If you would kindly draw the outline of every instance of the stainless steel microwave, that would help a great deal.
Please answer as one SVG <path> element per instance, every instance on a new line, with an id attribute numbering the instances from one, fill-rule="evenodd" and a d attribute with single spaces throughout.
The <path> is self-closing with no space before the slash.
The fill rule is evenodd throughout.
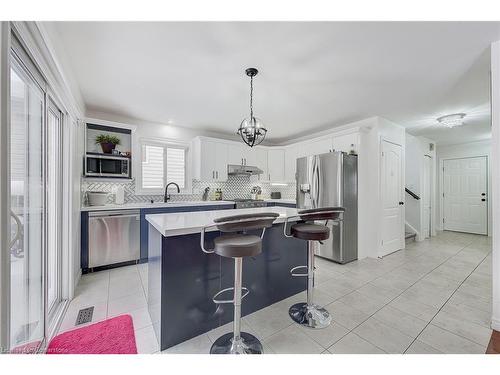
<path id="1" fill-rule="evenodd" d="M 130 178 L 130 158 L 121 156 L 110 155 L 106 155 L 86 154 L 84 162 L 85 177 L 96 177 L 119 178 Z"/>

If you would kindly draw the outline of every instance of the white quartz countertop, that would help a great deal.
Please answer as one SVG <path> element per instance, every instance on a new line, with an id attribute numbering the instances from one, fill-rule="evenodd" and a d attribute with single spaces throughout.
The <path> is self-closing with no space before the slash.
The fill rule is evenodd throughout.
<path id="1" fill-rule="evenodd" d="M 156 202 L 152 203 L 148 202 L 132 203 L 120 204 L 122 205 L 114 204 L 109 204 L 101 206 L 86 206 L 81 208 L 81 211 L 93 211 L 112 210 L 131 209 L 154 208 L 182 207 L 199 206 L 229 205 L 234 205 L 234 201 L 178 201 L 166 203 L 162 202 Z"/>
<path id="2" fill-rule="evenodd" d="M 146 215 L 146 220 L 165 237 L 199 233 L 203 227 L 214 223 L 214 219 L 221 217 L 245 214 L 271 212 L 278 213 L 279 216 L 274 223 L 283 223 L 287 217 L 293 217 L 297 215 L 297 208 L 276 207 L 267 207 L 225 210 L 203 211 L 178 213 L 152 214 Z"/>
<path id="3" fill-rule="evenodd" d="M 294 199 L 264 199 L 265 202 L 276 203 L 292 204 L 296 204 L 296 200 Z"/>
<path id="4" fill-rule="evenodd" d="M 155 208 L 181 207 L 200 206 L 230 205 L 236 203 L 233 201 L 221 200 L 223 201 L 178 201 L 166 203 L 160 202 L 156 202 L 152 203 L 148 202 L 131 203 L 121 204 L 122 205 L 114 204 L 108 204 L 101 206 L 85 206 L 81 208 L 81 211 L 93 211 L 134 209 Z M 274 203 L 294 204 L 296 203 L 295 199 L 264 199 L 265 202 Z"/>

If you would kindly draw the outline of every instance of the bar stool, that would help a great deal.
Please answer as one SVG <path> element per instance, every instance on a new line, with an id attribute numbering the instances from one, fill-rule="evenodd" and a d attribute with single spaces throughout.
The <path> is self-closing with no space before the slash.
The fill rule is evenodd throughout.
<path id="1" fill-rule="evenodd" d="M 241 332 L 241 300 L 250 293 L 248 289 L 242 286 L 242 261 L 244 257 L 255 256 L 262 252 L 262 239 L 266 229 L 271 226 L 280 214 L 270 212 L 264 213 L 229 216 L 215 219 L 213 224 L 202 227 L 200 243 L 204 253 L 214 253 L 220 256 L 234 259 L 234 286 L 220 291 L 214 295 L 213 300 L 215 304 L 233 303 L 234 307 L 233 332 L 223 335 L 215 341 L 210 350 L 210 354 L 263 354 L 263 346 L 256 337 L 246 332 Z M 205 249 L 205 231 L 210 228 L 215 228 L 221 232 L 230 234 L 220 236 L 214 239 L 214 249 Z M 217 300 L 221 294 L 230 290 L 234 291 L 232 300 Z M 246 233 L 252 230 L 263 230 L 259 236 Z"/>
<path id="2" fill-rule="evenodd" d="M 308 277 L 307 290 L 307 302 L 303 302 L 292 305 L 289 310 L 289 314 L 292 320 L 303 326 L 311 328 L 324 328 L 330 325 L 331 321 L 331 317 L 327 310 L 313 303 L 314 261 L 314 255 L 321 241 L 328 239 L 330 235 L 330 230 L 327 226 L 328 220 L 341 220 L 340 215 L 346 210 L 341 207 L 328 207 L 324 208 L 320 208 L 301 210 L 295 218 L 300 217 L 300 222 L 291 225 L 289 233 L 288 230 L 288 222 L 292 217 L 285 219 L 284 234 L 286 236 L 308 241 L 308 261 L 307 266 L 299 266 L 292 268 L 290 272 L 293 277 Z M 306 273 L 295 273 L 300 269 L 307 269 Z M 324 224 L 318 224 L 314 221 L 324 221 Z"/>

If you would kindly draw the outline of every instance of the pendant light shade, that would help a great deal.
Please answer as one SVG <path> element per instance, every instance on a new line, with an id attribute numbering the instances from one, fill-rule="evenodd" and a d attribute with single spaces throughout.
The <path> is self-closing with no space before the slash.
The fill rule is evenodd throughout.
<path id="1" fill-rule="evenodd" d="M 267 133 L 267 130 L 259 118 L 254 117 L 253 112 L 253 77 L 257 75 L 258 70 L 254 68 L 249 68 L 245 70 L 245 74 L 250 77 L 250 117 L 245 118 L 241 123 L 239 128 L 237 132 L 241 137 L 246 144 L 251 147 L 255 146 L 261 143 L 264 139 Z"/>

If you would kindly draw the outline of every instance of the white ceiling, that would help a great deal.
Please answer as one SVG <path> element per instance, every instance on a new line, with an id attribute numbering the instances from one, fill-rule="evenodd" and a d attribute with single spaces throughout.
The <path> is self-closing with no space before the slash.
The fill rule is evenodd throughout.
<path id="1" fill-rule="evenodd" d="M 64 22 L 51 25 L 57 31 L 89 112 L 103 112 L 138 120 L 165 123 L 217 132 L 234 133 L 243 118 L 248 116 L 249 79 L 243 74 L 246 67 L 257 67 L 260 72 L 255 81 L 254 113 L 267 125 L 269 141 L 279 142 L 375 115 L 384 117 L 407 127 L 411 133 L 426 136 L 444 144 L 489 138 L 489 44 L 500 39 L 500 23 L 484 22 L 369 22 L 292 22 L 192 23 L 158 22 L 117 23 L 113 22 Z M 459 129 L 438 129 L 435 120 L 438 116 L 457 112 L 467 112 L 466 124 Z"/>

